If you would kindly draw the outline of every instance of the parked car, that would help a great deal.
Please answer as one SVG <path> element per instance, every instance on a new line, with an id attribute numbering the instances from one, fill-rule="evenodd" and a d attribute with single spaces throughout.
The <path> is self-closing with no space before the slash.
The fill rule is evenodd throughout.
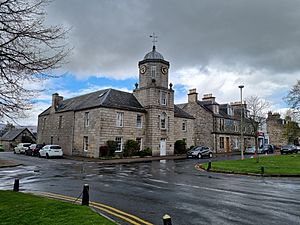
<path id="1" fill-rule="evenodd" d="M 32 155 L 32 150 L 35 148 L 36 144 L 31 144 L 25 151 L 25 155 Z"/>
<path id="2" fill-rule="evenodd" d="M 255 146 L 250 146 L 252 147 L 247 147 L 244 152 L 246 154 L 255 154 L 255 150 L 256 150 Z M 259 149 L 258 147 L 257 152 L 259 154 L 263 153 L 262 152 L 262 149 Z"/>
<path id="3" fill-rule="evenodd" d="M 267 154 L 274 153 L 275 149 L 274 145 L 268 144 L 266 146 L 265 144 L 261 150 L 261 151 L 262 154 L 269 153 Z"/>
<path id="4" fill-rule="evenodd" d="M 286 145 L 280 148 L 282 149 L 280 150 L 281 154 L 285 154 L 292 153 L 290 154 L 294 153 L 297 153 L 298 151 L 297 147 L 294 145 Z"/>
<path id="5" fill-rule="evenodd" d="M 39 154 L 39 150 L 40 150 L 46 145 L 44 144 L 36 144 L 36 145 L 32 150 L 32 156 L 38 156 Z"/>
<path id="6" fill-rule="evenodd" d="M 187 152 L 187 156 L 188 158 L 192 158 L 196 157 L 200 159 L 204 157 L 207 157 L 212 158 L 213 156 L 213 152 L 209 147 L 201 146 L 196 146 Z"/>
<path id="7" fill-rule="evenodd" d="M 44 157 L 48 158 L 53 157 L 63 157 L 63 153 L 62 148 L 58 145 L 46 145 L 41 149 L 39 151 L 39 157 Z"/>
<path id="8" fill-rule="evenodd" d="M 21 154 L 25 154 L 26 149 L 28 149 L 28 147 L 32 144 L 30 143 L 20 143 L 14 148 L 14 152 L 15 154 L 17 153 Z"/>

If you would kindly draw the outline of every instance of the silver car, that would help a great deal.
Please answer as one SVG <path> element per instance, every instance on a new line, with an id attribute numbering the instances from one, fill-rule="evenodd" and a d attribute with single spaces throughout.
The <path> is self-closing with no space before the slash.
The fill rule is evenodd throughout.
<path id="1" fill-rule="evenodd" d="M 192 158 L 196 157 L 200 159 L 206 156 L 207 157 L 211 158 L 213 157 L 213 153 L 211 149 L 209 147 L 203 146 L 195 146 L 195 147 L 188 151 L 187 154 L 187 158 Z"/>
<path id="2" fill-rule="evenodd" d="M 244 152 L 246 154 L 255 154 L 255 150 L 256 150 L 255 146 L 250 146 L 252 147 L 247 147 Z M 258 147 L 257 152 L 259 154 L 263 153 L 262 152 L 262 149 L 259 149 Z"/>

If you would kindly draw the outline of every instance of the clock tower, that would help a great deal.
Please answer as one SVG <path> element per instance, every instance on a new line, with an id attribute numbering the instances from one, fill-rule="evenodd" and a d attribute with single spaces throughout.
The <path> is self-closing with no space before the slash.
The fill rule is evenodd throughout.
<path id="1" fill-rule="evenodd" d="M 174 92 L 168 78 L 170 65 L 159 52 L 155 51 L 157 46 L 153 45 L 152 51 L 146 54 L 143 60 L 138 63 L 139 71 L 139 83 L 133 93 L 134 95 L 147 111 L 146 116 L 146 135 L 145 146 L 152 149 L 152 155 L 155 156 L 173 155 L 174 151 Z"/>

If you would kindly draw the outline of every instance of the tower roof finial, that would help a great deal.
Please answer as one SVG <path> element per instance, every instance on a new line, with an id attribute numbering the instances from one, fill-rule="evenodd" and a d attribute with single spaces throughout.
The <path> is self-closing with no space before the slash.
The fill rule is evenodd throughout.
<path id="1" fill-rule="evenodd" d="M 155 42 L 157 42 L 157 39 L 158 37 L 154 32 L 150 35 L 149 36 L 151 39 L 152 37 L 153 49 L 154 51 L 155 49 Z"/>

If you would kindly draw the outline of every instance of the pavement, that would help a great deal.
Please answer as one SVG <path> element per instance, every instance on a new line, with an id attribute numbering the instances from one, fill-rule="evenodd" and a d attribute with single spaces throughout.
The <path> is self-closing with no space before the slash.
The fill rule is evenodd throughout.
<path id="1" fill-rule="evenodd" d="M 11 167 L 13 167 L 21 165 L 22 164 L 17 163 L 13 161 L 5 160 L 1 160 L 0 158 L 0 168 Z"/>

